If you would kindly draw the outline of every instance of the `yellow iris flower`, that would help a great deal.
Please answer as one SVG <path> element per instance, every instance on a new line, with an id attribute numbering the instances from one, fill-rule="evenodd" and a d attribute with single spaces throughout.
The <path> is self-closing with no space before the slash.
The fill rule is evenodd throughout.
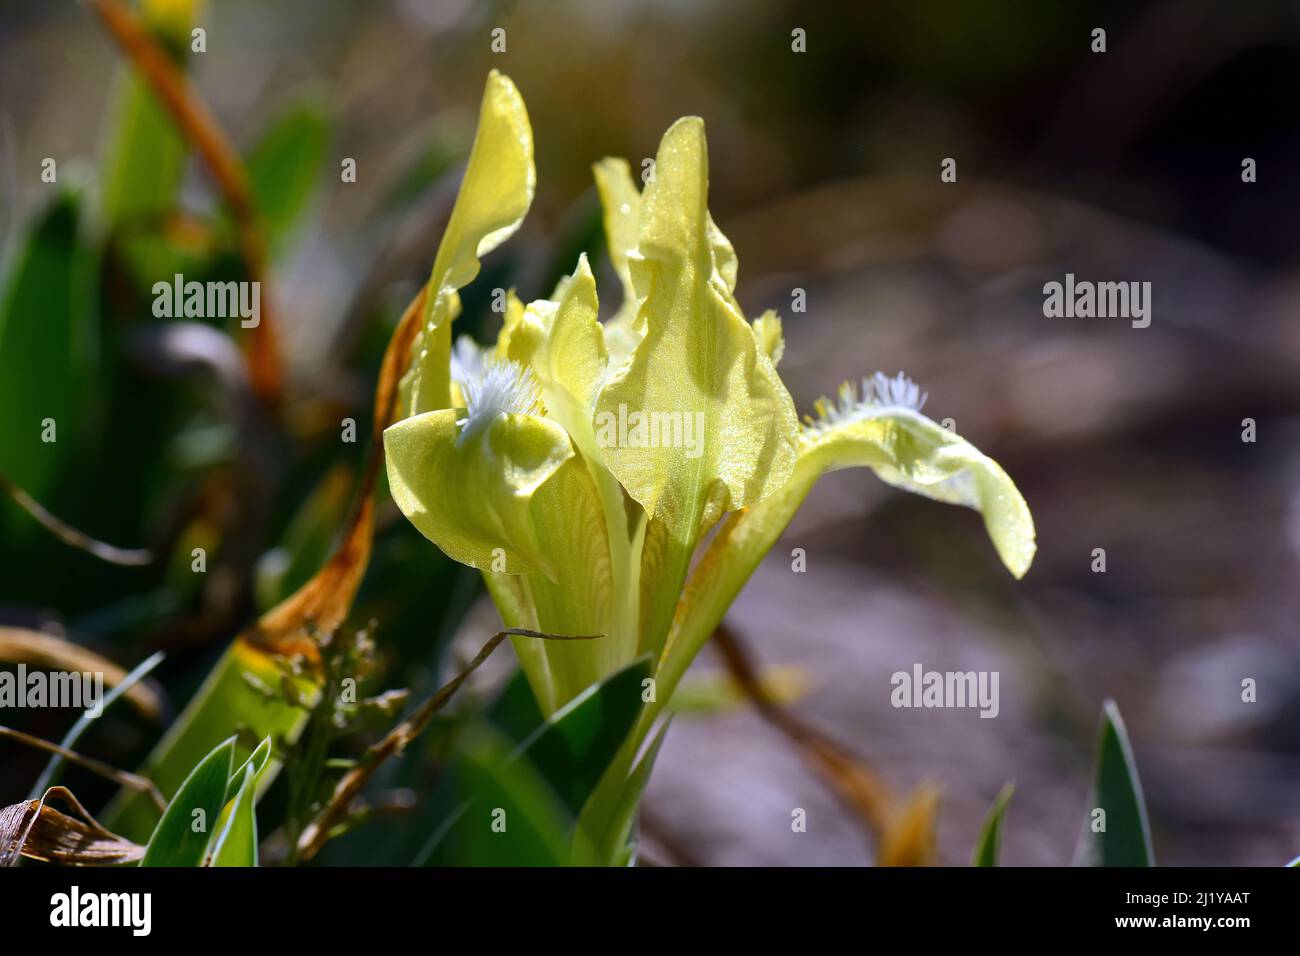
<path id="1" fill-rule="evenodd" d="M 998 555 L 1017 578 L 1027 571 L 1036 548 L 1032 519 L 1023 498 L 999 464 L 919 412 L 923 398 L 910 380 L 876 375 L 841 388 L 837 402 L 819 401 L 815 416 L 801 424 L 777 369 L 783 346 L 780 320 L 770 312 L 750 323 L 735 298 L 737 255 L 708 212 L 708 159 L 703 121 L 692 116 L 679 120 L 663 135 L 650 182 L 639 191 L 624 160 L 605 159 L 594 166 L 611 260 L 623 287 L 622 308 L 604 324 L 598 320 L 597 286 L 584 256 L 549 298 L 525 304 L 510 296 L 499 340 L 487 349 L 464 337 L 452 347 L 451 325 L 460 308 L 458 293 L 479 271 L 479 259 L 514 233 L 530 206 L 535 187 L 532 133 L 523 101 L 511 80 L 494 71 L 489 77 L 470 161 L 430 278 L 422 327 L 403 386 L 404 417 L 384 433 L 391 494 L 407 518 L 450 557 L 481 570 L 505 624 L 556 634 L 601 634 L 596 641 L 516 641 L 516 651 L 543 712 L 549 715 L 587 688 L 644 654 L 655 661 L 655 686 L 620 772 L 624 771 L 689 664 L 822 473 L 864 465 L 892 486 L 979 510 Z"/>

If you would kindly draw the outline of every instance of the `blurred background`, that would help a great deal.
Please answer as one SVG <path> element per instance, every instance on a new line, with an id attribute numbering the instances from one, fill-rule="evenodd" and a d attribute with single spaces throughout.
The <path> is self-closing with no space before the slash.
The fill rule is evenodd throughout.
<path id="1" fill-rule="evenodd" d="M 927 780 L 940 788 L 939 861 L 964 864 L 993 795 L 1015 780 L 1002 860 L 1023 865 L 1068 863 L 1085 808 L 1099 702 L 1115 697 L 1129 725 L 1161 865 L 1278 865 L 1300 853 L 1300 601 L 1300 116 L 1288 99 L 1300 83 L 1300 6 L 1290 1 L 875 3 L 391 0 L 211 1 L 201 15 L 207 50 L 187 55 L 192 82 L 248 161 L 269 234 L 269 287 L 286 364 L 285 405 L 273 426 L 253 410 L 231 344 L 179 345 L 151 315 L 147 276 L 239 277 L 238 237 L 207 172 L 166 127 L 129 159 L 123 129 L 151 122 L 129 96 L 121 53 L 79 3 L 9 0 L 0 9 L 0 228 L 9 277 L 25 255 L 55 257 L 45 281 L 6 282 L 5 308 L 49 315 L 41 324 L 0 325 L 0 469 L 55 513 L 100 539 L 161 554 L 148 568 L 115 567 L 61 545 L 6 500 L 0 507 L 0 623 L 59 632 L 130 667 L 157 648 L 169 654 L 156 676 L 175 712 L 234 633 L 315 571 L 342 521 L 360 471 L 379 357 L 400 311 L 425 277 L 467 152 L 487 70 L 507 71 L 526 99 L 537 141 L 538 197 L 520 235 L 493 256 L 467 293 L 461 331 L 494 336 L 491 289 L 514 286 L 525 300 L 544 296 L 584 249 L 599 263 L 603 313 L 618 305 L 589 168 L 600 156 L 651 157 L 664 128 L 684 113 L 705 117 L 710 145 L 712 213 L 740 255 L 739 299 L 750 316 L 774 306 L 786 322 L 782 373 L 802 413 L 846 379 L 903 369 L 930 393 L 926 410 L 1004 464 L 1038 521 L 1039 557 L 1019 584 L 1001 568 L 975 514 L 893 492 L 860 470 L 826 477 L 736 604 L 728 621 L 765 666 L 795 665 L 808 686 L 792 709 L 860 755 L 899 793 Z M 644 806 L 647 855 L 662 863 L 862 865 L 873 858 L 861 826 L 779 733 L 742 705 L 674 724 Z M 431 682 L 456 634 L 478 641 L 496 625 L 473 574 L 448 562 L 389 507 L 381 510 L 374 560 L 353 619 L 374 621 L 389 686 Z M 1001 713 L 891 708 L 891 673 L 924 668 L 1000 672 Z M 1042 285 L 1069 272 L 1093 280 L 1151 282 L 1154 320 L 1044 318 Z M 158 735 L 159 723 L 120 710 L 84 746 L 120 766 L 134 766 Z M 21 799 L 44 758 L 0 742 L 0 800 Z M 49 414 L 60 422 L 57 454 L 14 423 Z M 58 739 L 67 715 L 28 717 L 28 731 Z M 188 574 L 192 547 L 212 552 L 207 576 Z M 341 417 L 360 423 L 357 444 L 338 442 Z M 790 832 L 793 807 L 808 810 L 807 833 Z M 794 547 L 806 549 L 807 573 L 790 572 Z M 956 159 L 957 182 L 940 182 L 940 162 Z M 722 666 L 707 650 L 695 667 L 706 676 Z M 356 182 L 339 182 L 343 159 L 356 159 Z M 44 158 L 57 160 L 57 184 L 41 181 Z M 1257 702 L 1242 703 L 1243 679 L 1257 681 Z M 1106 29 L 1106 53 L 1091 51 L 1095 27 Z M 1242 182 L 1243 159 L 1256 160 L 1257 182 Z M 806 52 L 791 51 L 793 29 L 806 30 Z"/>

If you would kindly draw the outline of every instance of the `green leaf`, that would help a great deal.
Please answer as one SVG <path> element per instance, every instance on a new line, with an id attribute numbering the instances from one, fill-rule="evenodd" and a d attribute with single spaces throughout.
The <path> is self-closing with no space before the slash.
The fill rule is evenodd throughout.
<path id="1" fill-rule="evenodd" d="M 620 752 L 642 708 L 643 681 L 652 673 L 649 656 L 632 663 L 600 684 L 592 686 L 554 714 L 524 740 L 505 752 L 499 746 L 510 739 L 494 728 L 489 735 L 475 734 L 459 755 L 449 775 L 461 787 L 465 802 L 446 819 L 420 856 L 422 863 L 523 863 L 532 858 L 535 865 L 555 865 L 592 858 L 587 836 L 576 828 L 576 818 L 615 756 Z M 501 789 L 514 786 L 530 800 L 540 801 L 537 808 L 524 807 L 526 822 L 521 845 L 515 848 L 512 840 L 489 841 L 486 814 L 493 808 L 506 806 Z M 554 829 L 558 828 L 566 849 L 555 851 Z M 498 761 L 498 766 L 485 765 L 489 758 Z M 475 855 L 486 852 L 486 861 Z M 507 808 L 508 821 L 515 817 Z M 466 775 L 463 764 L 471 765 Z"/>
<path id="2" fill-rule="evenodd" d="M 1154 866 L 1154 856 L 1144 800 L 1130 744 L 1117 706 L 1113 700 L 1104 702 L 1096 758 L 1095 777 L 1087 814 L 1075 855 L 1074 865 L 1101 866 Z M 1104 817 L 1097 815 L 1098 810 L 1104 811 Z M 1104 823 L 1104 830 L 1095 829 Z"/>
<path id="3" fill-rule="evenodd" d="M 254 785 L 258 782 L 269 763 L 273 748 L 270 737 L 266 737 L 246 760 L 235 771 L 231 776 L 227 789 L 225 798 L 227 802 L 235 798 L 236 794 L 243 786 L 246 771 L 252 772 Z"/>
<path id="4" fill-rule="evenodd" d="M 93 255 L 81 241 L 82 199 L 75 193 L 62 191 L 42 213 L 19 248 L 0 299 L 0 470 L 38 501 L 49 505 L 49 496 L 78 437 L 80 413 L 88 395 L 95 354 Z M 17 529 L 35 529 L 32 519 L 13 513 Z M 52 422 L 53 441 L 46 435 L 46 422 Z"/>
<path id="5" fill-rule="evenodd" d="M 148 842 L 141 866 L 170 866 L 189 867 L 202 865 L 219 822 L 232 769 L 235 738 L 231 737 L 216 747 L 194 767 L 168 806 Z"/>
<path id="6" fill-rule="evenodd" d="M 254 867 L 258 865 L 258 841 L 255 811 L 257 774 L 250 760 L 242 769 L 242 773 L 232 777 L 228 784 L 228 788 L 238 784 L 233 800 L 223 812 L 222 824 L 211 850 L 211 865 L 221 867 Z"/>
<path id="7" fill-rule="evenodd" d="M 1002 827 L 1006 812 L 1014 790 L 1014 784 L 1008 783 L 999 792 L 985 820 L 972 855 L 971 867 L 997 867 Z"/>
<path id="8" fill-rule="evenodd" d="M 320 180 L 330 147 L 331 127 L 329 116 L 323 105 L 315 99 L 294 103 L 269 124 L 250 151 L 247 162 L 250 184 L 257 211 L 263 221 L 267 240 L 273 249 L 282 244 L 306 208 Z"/>
<path id="9" fill-rule="evenodd" d="M 643 682 L 652 675 L 652 662 L 647 654 L 599 684 L 589 688 L 558 711 L 519 747 L 519 753 L 528 757 L 574 815 L 578 814 L 600 780 L 605 770 L 626 739 L 642 709 Z"/>
<path id="10" fill-rule="evenodd" d="M 122 78 L 115 112 L 117 121 L 106 164 L 105 211 L 109 222 L 129 227 L 171 210 L 183 175 L 188 148 L 166 112 L 157 102 L 148 85 L 135 74 L 131 73 Z"/>
<path id="11" fill-rule="evenodd" d="M 585 853 L 574 854 L 570 839 L 572 822 L 562 802 L 531 762 L 519 756 L 517 750 L 506 737 L 482 724 L 465 736 L 456 766 L 455 778 L 465 800 L 458 811 L 450 816 L 423 855 L 424 863 L 494 866 L 562 866 L 590 859 Z"/>
<path id="12" fill-rule="evenodd" d="M 615 806 L 606 840 L 600 843 L 598 850 L 600 860 L 608 865 L 627 866 L 635 863 L 637 847 L 635 836 L 636 815 L 656 759 L 672 721 L 670 716 L 662 724 L 625 783 Z"/>
<path id="13" fill-rule="evenodd" d="M 109 126 L 101 173 L 104 218 L 112 231 L 132 238 L 122 243 L 122 254 L 140 278 L 170 274 L 171 252 L 162 238 L 148 234 L 155 231 L 162 216 L 174 211 L 190 149 L 164 106 L 157 99 L 145 78 L 127 64 L 119 68 L 108 110 Z M 178 66 L 184 67 L 188 55 L 195 0 L 145 0 L 138 6 L 142 23 Z"/>
<path id="14" fill-rule="evenodd" d="M 525 673 L 521 668 L 515 671 L 486 712 L 487 719 L 510 739 L 521 743 L 534 733 L 544 720 Z"/>
<path id="15" fill-rule="evenodd" d="M 247 759 L 232 772 L 235 738 L 231 737 L 212 750 L 190 774 L 165 812 L 153 834 L 140 866 L 196 866 L 210 863 L 217 866 L 256 866 L 258 861 L 255 810 L 258 785 L 270 761 L 272 750 L 271 738 L 265 738 Z"/>

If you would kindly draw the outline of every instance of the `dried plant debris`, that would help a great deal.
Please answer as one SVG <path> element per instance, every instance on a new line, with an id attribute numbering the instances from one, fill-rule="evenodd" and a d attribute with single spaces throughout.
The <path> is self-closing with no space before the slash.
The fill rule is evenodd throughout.
<path id="1" fill-rule="evenodd" d="M 137 863 L 143 856 L 145 848 L 107 830 L 88 812 L 66 787 L 52 787 L 38 800 L 23 801 L 0 810 L 0 866 L 15 866 L 20 857 L 57 864 L 83 866 L 105 866 Z M 73 809 L 76 815 L 68 815 L 47 805 L 51 797 L 60 799 Z"/>

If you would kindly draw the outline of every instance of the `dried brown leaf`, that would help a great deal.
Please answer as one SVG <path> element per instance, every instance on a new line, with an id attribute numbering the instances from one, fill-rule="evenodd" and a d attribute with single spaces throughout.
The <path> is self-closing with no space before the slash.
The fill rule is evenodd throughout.
<path id="1" fill-rule="evenodd" d="M 0 867 L 15 866 L 20 856 L 44 862 L 83 866 L 119 865 L 137 862 L 143 855 L 145 848 L 107 830 L 86 810 L 68 789 L 58 786 L 48 789 L 40 800 L 23 801 L 0 810 Z M 70 816 L 50 807 L 46 801 L 57 796 L 74 809 L 78 816 Z"/>
<path id="2" fill-rule="evenodd" d="M 115 688 L 127 675 L 127 670 L 107 659 L 75 643 L 53 634 L 28 629 L 0 626 L 0 661 L 11 663 L 24 663 L 54 670 L 103 673 L 106 686 Z M 124 697 L 143 715 L 155 720 L 161 714 L 163 703 L 159 694 L 148 684 L 137 682 L 125 692 Z"/>
<path id="3" fill-rule="evenodd" d="M 322 569 L 293 594 L 268 612 L 243 636 L 257 647 L 283 656 L 301 655 L 312 661 L 318 660 L 318 649 L 305 630 L 309 624 L 323 634 L 337 629 L 346 619 L 369 562 L 374 526 L 374 490 L 383 455 L 383 432 L 395 413 L 401 377 L 405 372 L 413 342 L 418 331 L 425 293 L 421 291 L 406 309 L 386 349 L 375 394 L 373 433 L 362 481 L 340 544 Z"/>

